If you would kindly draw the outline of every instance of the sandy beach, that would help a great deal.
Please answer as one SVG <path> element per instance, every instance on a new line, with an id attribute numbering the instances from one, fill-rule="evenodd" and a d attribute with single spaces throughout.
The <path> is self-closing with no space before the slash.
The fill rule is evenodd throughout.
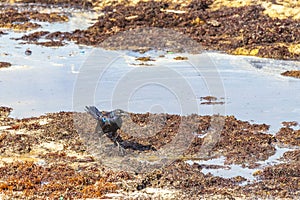
<path id="1" fill-rule="evenodd" d="M 296 1 L 277 0 L 273 1 L 228 1 L 224 0 L 210 1 L 81 1 L 49 0 L 33 1 L 29 0 L 11 1 L 2 0 L 0 7 L 0 199 L 214 199 L 300 199 L 299 159 L 300 131 L 299 119 L 300 59 L 300 4 Z M 95 105 L 105 117 L 113 109 L 123 109 L 122 122 L 116 131 L 103 134 L 96 131 L 97 121 L 84 110 L 85 106 Z"/>

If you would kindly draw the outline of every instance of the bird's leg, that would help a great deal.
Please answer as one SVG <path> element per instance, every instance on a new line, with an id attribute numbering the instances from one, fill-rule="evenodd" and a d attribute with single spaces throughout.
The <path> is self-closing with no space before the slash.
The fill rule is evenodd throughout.
<path id="1" fill-rule="evenodd" d="M 121 155 L 124 155 L 125 153 L 123 148 L 118 141 L 115 141 L 115 143 L 116 143 L 118 147 L 118 151 L 121 152 Z"/>
<path id="2" fill-rule="evenodd" d="M 106 133 L 105 133 L 108 138 L 118 147 L 118 151 L 121 152 L 122 155 L 126 154 L 125 153 L 123 148 L 120 144 L 120 140 L 121 141 L 123 140 L 121 139 L 122 140 L 118 139 L 119 136 L 120 135 L 115 132 L 108 132 Z"/>
<path id="3" fill-rule="evenodd" d="M 116 136 L 114 137 L 114 141 L 115 143 L 118 147 L 119 153 L 120 151 L 122 156 L 123 155 L 125 154 L 123 147 L 121 146 L 119 141 L 118 140 L 119 135 L 116 131 Z M 122 142 L 122 139 L 121 140 Z"/>

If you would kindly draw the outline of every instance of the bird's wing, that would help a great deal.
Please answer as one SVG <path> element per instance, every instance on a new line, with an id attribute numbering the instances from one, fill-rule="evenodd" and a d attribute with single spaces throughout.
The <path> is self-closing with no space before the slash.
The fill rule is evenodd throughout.
<path id="1" fill-rule="evenodd" d="M 89 113 L 91 115 L 97 120 L 102 117 L 103 117 L 102 113 L 94 106 L 86 106 L 86 107 L 85 111 Z"/>

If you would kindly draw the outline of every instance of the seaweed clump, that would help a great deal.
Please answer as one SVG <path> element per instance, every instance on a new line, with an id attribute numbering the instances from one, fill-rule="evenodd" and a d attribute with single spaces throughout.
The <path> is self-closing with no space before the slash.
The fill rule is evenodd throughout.
<path id="1" fill-rule="evenodd" d="M 114 191 L 118 188 L 116 184 L 107 181 L 107 178 L 101 177 L 99 170 L 91 168 L 84 169 L 79 172 L 64 164 L 54 164 L 50 166 L 43 166 L 35 164 L 32 162 L 17 162 L 6 164 L 0 168 L 1 180 L 0 191 L 11 197 L 21 197 L 28 198 L 29 196 L 39 198 L 93 198 L 102 197 L 105 193 Z M 17 191 L 23 193 L 16 193 Z"/>
<path id="2" fill-rule="evenodd" d="M 281 75 L 286 76 L 297 78 L 300 78 L 300 71 L 298 70 L 294 70 L 290 71 L 286 71 L 282 73 L 281 74 Z"/>
<path id="3" fill-rule="evenodd" d="M 3 68 L 7 68 L 11 66 L 11 63 L 5 62 L 0 62 L 0 69 Z"/>

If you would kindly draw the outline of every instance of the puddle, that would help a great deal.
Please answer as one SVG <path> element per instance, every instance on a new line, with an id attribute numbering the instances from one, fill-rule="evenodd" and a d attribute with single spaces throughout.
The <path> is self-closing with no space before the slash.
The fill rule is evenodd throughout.
<path id="1" fill-rule="evenodd" d="M 291 121 L 300 119 L 299 108 L 299 104 L 296 99 L 300 99 L 300 95 L 296 91 L 300 89 L 300 80 L 293 78 L 285 78 L 279 74 L 287 70 L 291 70 L 300 69 L 300 62 L 294 61 L 281 61 L 270 59 L 264 59 L 252 57 L 237 56 L 214 54 L 212 56 L 217 65 L 221 75 L 226 93 L 226 113 L 235 116 L 240 119 L 254 122 L 255 123 L 265 123 L 271 125 L 270 132 L 273 133 L 277 131 L 281 126 L 281 121 Z M 251 64 L 251 60 L 259 61 L 261 64 L 261 69 L 257 69 L 255 65 Z"/>
<path id="2" fill-rule="evenodd" d="M 150 51 L 143 54 L 130 51 L 110 51 L 84 46 L 79 46 L 70 42 L 64 47 L 46 47 L 29 44 L 21 45 L 19 41 L 11 39 L 21 37 L 24 33 L 8 31 L 8 35 L 2 35 L 0 42 L 0 60 L 12 63 L 12 67 L 0 70 L 0 99 L 1 105 L 13 107 L 12 116 L 18 118 L 36 116 L 50 112 L 78 110 L 82 112 L 85 105 L 94 104 L 101 109 L 110 110 L 117 107 L 133 112 L 164 112 L 182 114 L 196 113 L 201 115 L 214 114 L 235 115 L 238 119 L 250 121 L 254 123 L 265 123 L 271 125 L 270 133 L 275 133 L 281 126 L 281 121 L 297 121 L 300 117 L 299 102 L 300 80 L 281 76 L 281 72 L 300 68 L 300 62 L 284 61 L 221 54 L 213 52 L 206 52 L 197 56 L 189 54 L 176 54 L 171 52 L 157 51 Z M 86 29 L 100 13 L 76 11 L 68 13 L 70 21 L 63 23 L 55 23 L 39 22 L 43 27 L 26 33 L 27 34 L 37 31 L 72 31 L 76 29 Z M 219 105 L 201 104 L 201 97 L 210 95 L 222 100 L 225 104 Z M 93 86 L 92 91 L 82 91 L 81 95 L 89 97 L 81 104 L 75 101 L 77 89 Z M 105 73 L 93 75 L 86 73 L 86 70 L 105 69 Z M 136 61 L 136 57 L 149 56 L 155 61 L 144 62 Z M 176 56 L 188 57 L 188 60 L 174 60 Z M 127 84 L 125 98 L 120 91 Z M 24 53 L 29 47 L 32 53 L 29 57 Z M 78 85 L 81 79 L 85 82 Z M 114 61 L 108 64 L 109 59 Z M 50 10 L 43 10 L 44 13 Z M 148 81 L 143 81 L 145 77 Z M 92 77 L 96 79 L 91 81 Z"/>
<path id="3" fill-rule="evenodd" d="M 234 164 L 226 165 L 224 163 L 226 159 L 226 157 L 222 156 L 218 158 L 212 159 L 205 161 L 194 161 L 190 160 L 185 162 L 191 165 L 194 163 L 196 163 L 200 165 L 213 166 L 220 166 L 216 169 L 212 169 L 208 167 L 201 170 L 205 174 L 211 173 L 212 175 L 221 177 L 226 178 L 233 178 L 238 176 L 242 176 L 246 179 L 248 179 L 240 184 L 243 185 L 259 181 L 254 175 L 255 172 L 262 169 L 267 166 L 271 166 L 282 163 L 286 163 L 283 161 L 279 160 L 283 155 L 284 153 L 295 149 L 276 146 L 276 153 L 272 156 L 271 156 L 266 160 L 257 162 L 257 164 L 261 164 L 256 168 L 252 168 L 244 167 L 241 165 Z"/>
<path id="4" fill-rule="evenodd" d="M 279 75 L 275 69 L 271 74 L 269 69 L 265 71 L 257 69 L 249 62 L 242 57 L 226 55 L 215 53 L 206 53 L 198 56 L 186 54 L 179 54 L 190 58 L 186 61 L 176 61 L 172 59 L 178 54 L 167 54 L 162 58 L 159 57 L 160 52 L 149 52 L 145 55 L 136 53 L 113 52 L 103 51 L 99 49 L 97 54 L 101 55 L 106 58 L 112 56 L 109 60 L 115 60 L 108 66 L 106 61 L 100 61 L 94 62 L 93 59 L 89 60 L 88 66 L 89 70 L 101 71 L 99 68 L 106 72 L 99 78 L 96 89 L 93 94 L 93 98 L 88 101 L 81 100 L 87 104 L 94 103 L 102 109 L 106 109 L 121 108 L 132 112 L 163 112 L 185 114 L 197 113 L 201 115 L 212 114 L 218 114 L 233 115 L 240 119 L 250 121 L 254 123 L 266 123 L 271 125 L 270 132 L 275 133 L 281 126 L 281 121 L 289 121 L 298 120 L 300 116 L 298 110 L 299 104 L 294 100 L 300 98 L 300 96 L 297 92 L 300 88 L 300 80 L 284 77 Z M 213 105 L 201 104 L 201 97 L 209 95 L 215 96 L 226 103 L 223 105 Z M 132 64 L 138 62 L 134 59 L 141 56 L 149 56 L 156 61 L 151 61 L 151 66 L 137 66 Z M 214 63 L 214 67 L 210 68 L 202 64 L 196 70 L 191 61 L 192 59 L 196 59 L 196 61 L 211 64 L 211 59 Z M 130 85 L 131 88 L 123 88 L 123 90 L 130 90 L 126 97 L 116 94 L 121 85 Z M 274 63 L 274 69 L 278 65 L 282 65 L 283 61 L 277 63 L 273 60 L 267 59 L 262 59 L 266 66 L 270 63 Z M 287 62 L 283 70 L 295 68 L 299 63 L 296 62 Z M 182 108 L 182 105 L 187 102 L 189 106 Z M 175 89 L 168 85 L 176 85 L 179 87 Z M 150 84 L 151 81 L 160 84 Z M 147 79 L 147 81 L 141 81 L 142 78 Z M 77 108 L 85 106 L 79 104 Z M 153 106 L 159 107 L 156 111 Z M 172 71 L 178 73 L 172 75 Z M 177 93 L 185 93 L 181 96 Z M 182 86 L 187 82 L 187 86 Z M 83 87 L 89 88 L 83 84 Z M 219 85 L 215 84 L 217 81 Z"/>

